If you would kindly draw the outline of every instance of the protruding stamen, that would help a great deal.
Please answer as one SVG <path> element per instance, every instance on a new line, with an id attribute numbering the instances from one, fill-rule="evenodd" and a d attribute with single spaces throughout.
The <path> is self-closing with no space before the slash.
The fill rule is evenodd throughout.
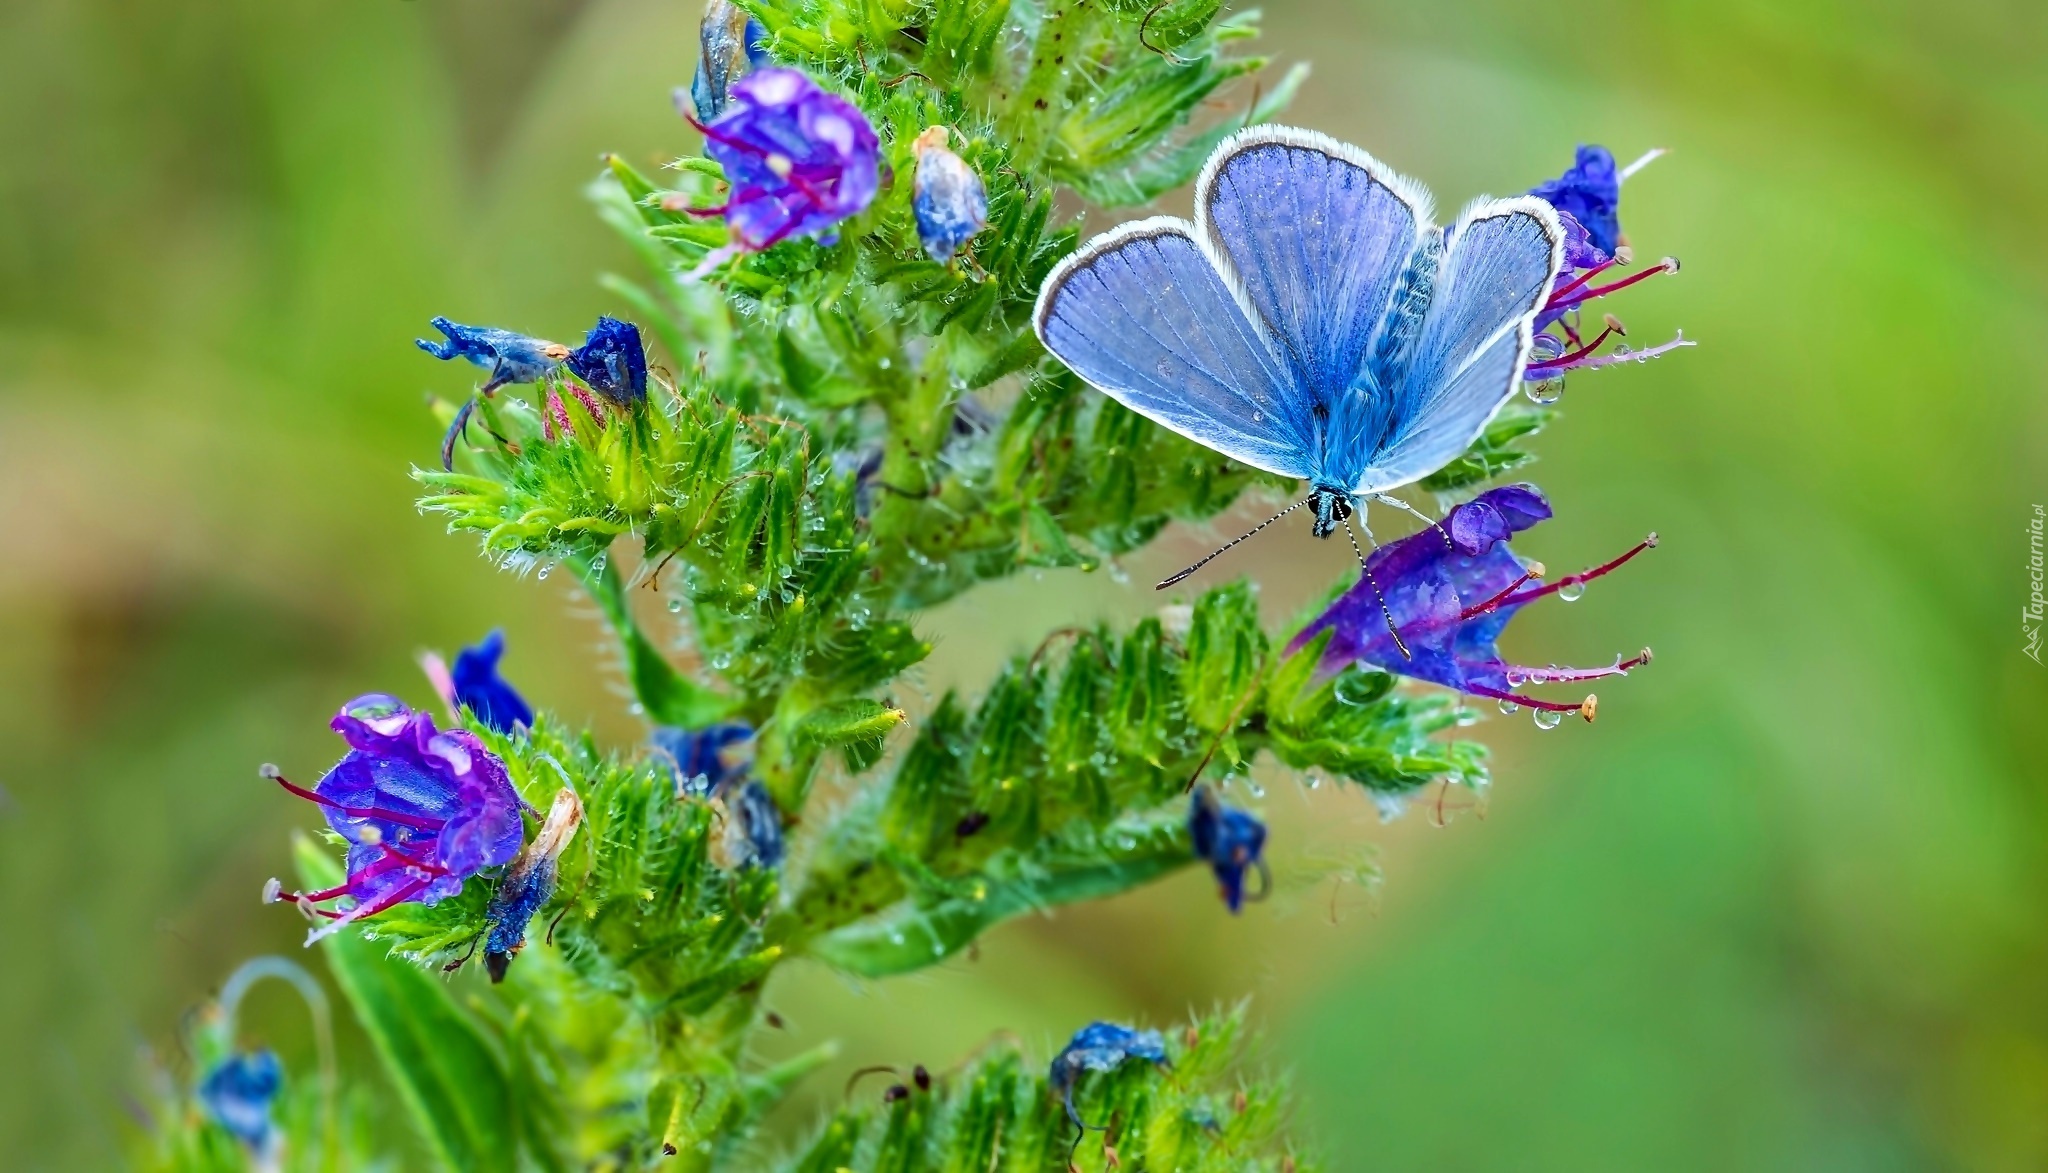
<path id="1" fill-rule="evenodd" d="M 1655 533 L 1614 559 L 1590 570 L 1574 575 L 1569 575 L 1539 588 L 1522 592 L 1498 601 L 1495 605 L 1503 606 L 1523 603 L 1573 585 L 1582 584 L 1610 573 L 1646 550 L 1656 546 Z"/>
<path id="2" fill-rule="evenodd" d="M 1594 299 L 1622 291 L 1642 280 L 1648 280 L 1661 272 L 1677 272 L 1677 257 L 1669 256 L 1640 272 L 1633 272 L 1609 285 L 1600 285 L 1591 289 L 1579 289 L 1587 277 L 1605 269 L 1607 264 L 1596 264 L 1570 285 L 1552 296 L 1544 305 L 1544 309 L 1568 309 Z"/>
<path id="3" fill-rule="evenodd" d="M 1489 612 L 1497 608 L 1503 600 L 1529 582 L 1540 579 L 1545 571 L 1541 563 L 1531 563 L 1523 575 L 1485 601 L 1461 610 L 1457 621 L 1462 622 L 1475 616 Z"/>
<path id="4" fill-rule="evenodd" d="M 1660 345 L 1639 350 L 1622 347 L 1604 355 L 1577 358 L 1573 361 L 1562 358 L 1527 364 L 1524 377 L 1540 379 L 1554 376 L 1566 370 L 1590 370 L 1631 362 L 1646 362 L 1679 348 L 1695 346 L 1695 342 L 1684 339 L 1681 331 L 1674 339 Z"/>
<path id="5" fill-rule="evenodd" d="M 1597 714 L 1597 694 L 1589 694 L 1578 708 L 1578 712 L 1587 723 L 1593 723 Z"/>
<path id="6" fill-rule="evenodd" d="M 1461 686 L 1465 692 L 1540 710 L 1563 713 L 1582 712 L 1585 705 L 1554 702 L 1515 693 L 1496 690 L 1473 684 Z"/>
<path id="7" fill-rule="evenodd" d="M 437 821 L 418 816 L 376 807 L 350 807 L 315 792 L 296 785 L 285 779 L 274 765 L 266 764 L 260 771 L 264 777 L 273 780 L 295 795 L 338 811 L 350 817 L 379 819 L 436 833 L 446 825 L 446 820 Z"/>
<path id="8" fill-rule="evenodd" d="M 1540 378 L 1547 374 L 1563 371 L 1591 356 L 1609 337 L 1625 333 L 1610 315 L 1604 330 L 1590 342 L 1552 359 L 1529 363 L 1524 378 Z"/>
<path id="9" fill-rule="evenodd" d="M 1617 253 L 1583 272 L 1565 285 L 1555 290 L 1545 304 L 1545 309 L 1555 309 L 1566 299 L 1594 278 L 1618 264 L 1629 263 Z"/>
<path id="10" fill-rule="evenodd" d="M 282 883 L 278 878 L 272 877 L 265 882 L 262 889 L 261 897 L 262 903 L 268 904 L 280 902 L 282 896 Z"/>
<path id="11" fill-rule="evenodd" d="M 1615 665 L 1599 668 L 1539 668 L 1523 666 L 1508 666 L 1505 670 L 1511 682 L 1517 681 L 1528 684 L 1564 683 L 1596 679 L 1623 674 L 1650 661 L 1650 650 L 1646 647 L 1638 656 L 1623 661 L 1619 656 Z"/>
<path id="12" fill-rule="evenodd" d="M 1635 174 L 1657 159 L 1668 153 L 1666 148 L 1659 147 L 1650 150 L 1618 172 L 1618 181 L 1624 183 Z"/>

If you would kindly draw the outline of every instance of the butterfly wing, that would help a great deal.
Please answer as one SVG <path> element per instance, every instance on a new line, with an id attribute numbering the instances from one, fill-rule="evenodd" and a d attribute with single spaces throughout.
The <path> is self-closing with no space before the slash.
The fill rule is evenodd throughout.
<path id="1" fill-rule="evenodd" d="M 1306 398 L 1298 425 L 1309 431 L 1354 381 L 1371 347 L 1420 235 L 1429 229 L 1429 193 L 1360 150 L 1317 133 L 1281 127 L 1261 127 L 1241 132 L 1224 142 L 1206 165 L 1196 188 L 1196 220 L 1214 250 L 1228 258 L 1248 310 L 1264 323 L 1289 360 Z"/>
<path id="2" fill-rule="evenodd" d="M 1461 454 L 1474 441 L 1519 383 L 1533 339 L 1533 321 L 1551 289 L 1562 262 L 1563 232 L 1554 209 L 1539 199 L 1522 197 L 1479 203 L 1467 210 L 1448 236 L 1441 265 L 1404 376 L 1391 388 L 1393 421 L 1371 465 L 1351 488 L 1360 495 L 1390 489 L 1427 476 Z"/>
<path id="3" fill-rule="evenodd" d="M 1283 476 L 1308 476 L 1307 446 L 1286 407 L 1296 398 L 1285 362 L 1235 299 L 1216 260 L 1184 220 L 1160 217 L 1124 225 L 1093 239 L 1057 267 L 1042 286 L 1034 315 L 1036 333 L 1047 349 L 1081 377 L 1127 407 L 1184 436 L 1239 461 Z"/>

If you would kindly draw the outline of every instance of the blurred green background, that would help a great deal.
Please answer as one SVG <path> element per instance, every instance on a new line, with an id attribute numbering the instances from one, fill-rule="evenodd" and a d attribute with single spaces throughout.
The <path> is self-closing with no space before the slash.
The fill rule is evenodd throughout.
<path id="1" fill-rule="evenodd" d="M 771 993 L 798 1042 L 844 1036 L 847 1061 L 952 1063 L 999 1027 L 1048 1043 L 1093 1016 L 1172 1016 L 1247 992 L 1337 1169 L 2048 1169 L 2048 670 L 2021 655 L 2027 516 L 2048 494 L 2048 12 L 2037 0 L 1600 0 L 1572 5 L 1281 0 L 1268 12 L 1273 51 L 1317 65 L 1294 119 L 1356 141 L 1434 187 L 1443 208 L 1557 173 L 1579 140 L 1674 153 L 1630 184 L 1624 220 L 1640 252 L 1687 262 L 1615 306 L 1647 342 L 1682 326 L 1701 346 L 1653 365 L 1575 376 L 1535 473 L 1561 514 L 1523 544 L 1554 568 L 1604 559 L 1654 527 L 1665 544 L 1576 603 L 1530 611 L 1510 641 L 1528 659 L 1590 662 L 1652 643 L 1656 665 L 1603 691 L 1601 724 L 1539 733 L 1525 719 L 1487 721 L 1498 783 L 1486 816 L 1380 824 L 1360 794 L 1266 782 L 1281 864 L 1375 846 L 1387 880 L 1375 896 L 1306 881 L 1232 921 L 1194 874 L 1129 899 L 1005 927 L 970 961 L 876 987 L 794 970 Z M 406 467 L 434 450 L 423 392 L 458 393 L 471 377 L 412 350 L 433 313 L 569 337 L 607 303 L 595 275 L 631 263 L 579 196 L 605 148 L 650 164 L 689 145 L 667 97 L 693 65 L 694 0 L 224 0 L 203 4 L 17 0 L 0 23 L 0 843 L 0 1167 L 71 1170 L 115 1166 L 138 1047 L 171 1048 L 178 1016 L 252 951 L 295 952 L 302 925 L 256 898 L 310 812 L 258 782 L 259 761 L 313 775 L 338 752 L 323 723 L 340 699 L 373 688 L 426 696 L 411 656 L 509 627 L 511 672 L 536 700 L 624 742 L 636 737 L 587 609 L 561 581 L 513 580 L 412 512 Z M 968 684 L 1058 620 L 1153 607 L 1146 581 L 1210 539 L 1180 530 L 1115 579 L 1062 574 L 1000 586 L 929 617 L 943 643 L 922 687 Z M 1343 572 L 1343 554 L 1291 531 L 1256 555 L 1275 622 Z M 294 1009 L 273 993 L 255 1007 L 257 1032 L 303 1042 Z"/>

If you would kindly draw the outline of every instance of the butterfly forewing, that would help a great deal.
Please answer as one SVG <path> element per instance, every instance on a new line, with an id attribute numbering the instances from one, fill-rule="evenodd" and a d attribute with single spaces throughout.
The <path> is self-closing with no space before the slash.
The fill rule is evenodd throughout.
<path id="1" fill-rule="evenodd" d="M 1307 439 L 1295 427 L 1288 412 L 1294 393 L 1285 362 L 1241 308 L 1212 257 L 1195 240 L 1186 221 L 1158 217 L 1122 226 L 1093 240 L 1052 272 L 1041 291 L 1033 321 L 1046 349 L 1086 380 L 1132 410 L 1234 459 L 1283 476 L 1308 476 Z"/>
<path id="2" fill-rule="evenodd" d="M 1392 426 L 1354 490 L 1362 494 L 1394 488 L 1430 474 L 1459 455 L 1479 434 L 1518 384 L 1532 338 L 1533 320 L 1552 286 L 1562 260 L 1562 232 L 1554 211 L 1540 200 L 1526 197 L 1480 204 L 1466 213 L 1449 237 L 1425 315 L 1401 380 L 1393 389 Z"/>
<path id="3" fill-rule="evenodd" d="M 1261 319 L 1290 360 L 1303 412 L 1328 406 L 1351 385 L 1372 344 L 1420 234 L 1427 226 L 1428 194 L 1363 152 L 1313 132 L 1259 127 L 1228 139 L 1205 168 L 1196 190 L 1197 218 L 1216 252 L 1226 257 L 1248 309 Z"/>

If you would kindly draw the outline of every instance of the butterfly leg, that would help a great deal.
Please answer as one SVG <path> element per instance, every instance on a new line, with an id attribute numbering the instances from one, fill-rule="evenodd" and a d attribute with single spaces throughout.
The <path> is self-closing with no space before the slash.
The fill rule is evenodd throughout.
<path id="1" fill-rule="evenodd" d="M 1344 527 L 1359 562 L 1364 580 L 1372 590 L 1383 614 L 1389 634 L 1405 659 L 1413 659 L 1412 654 L 1401 637 L 1393 615 L 1381 589 L 1372 575 L 1366 555 L 1359 545 L 1357 535 L 1353 530 L 1351 521 L 1348 516 L 1344 522 Z M 1377 547 L 1370 530 L 1361 519 L 1358 526 L 1364 529 L 1367 541 Z"/>
<path id="2" fill-rule="evenodd" d="M 1451 537 L 1441 524 L 1404 500 L 1387 494 L 1375 493 L 1370 499 L 1403 511 L 1436 528 L 1443 540 L 1447 549 L 1455 548 Z"/>

